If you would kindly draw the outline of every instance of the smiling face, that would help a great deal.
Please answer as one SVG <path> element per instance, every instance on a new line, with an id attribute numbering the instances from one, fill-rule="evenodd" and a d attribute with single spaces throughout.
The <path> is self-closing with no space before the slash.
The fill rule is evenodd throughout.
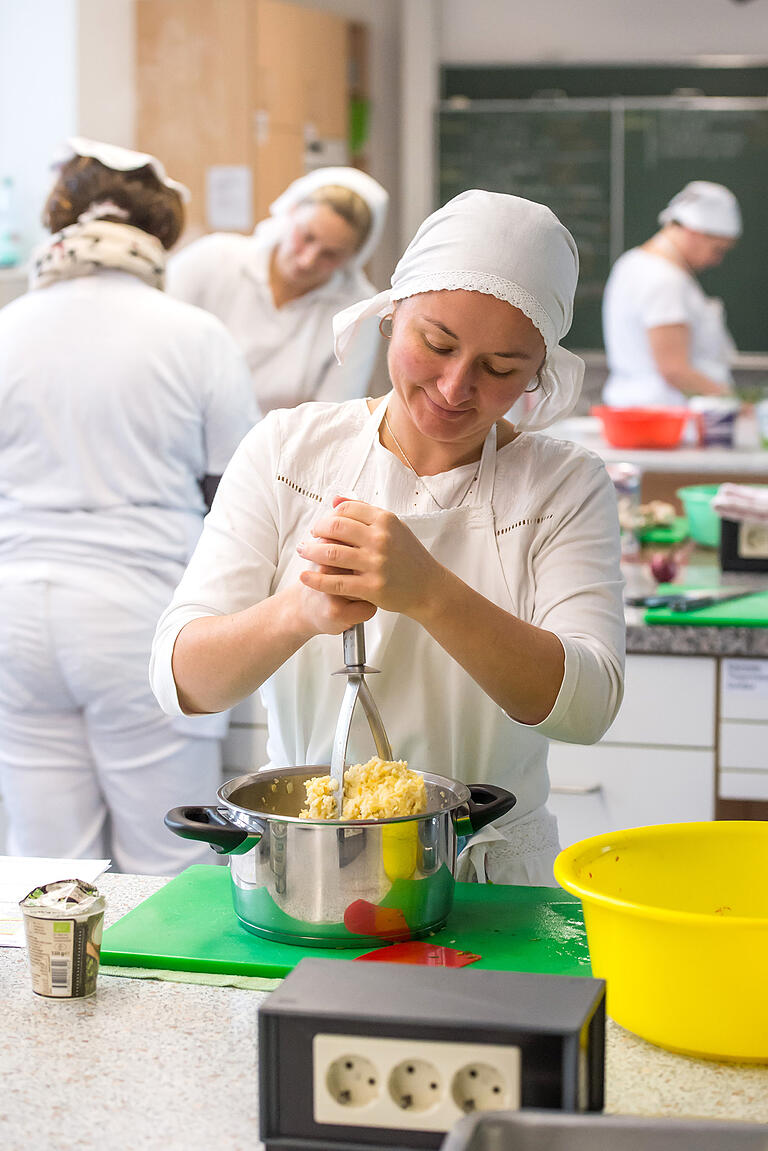
<path id="1" fill-rule="evenodd" d="M 295 290 L 297 294 L 307 292 L 327 282 L 336 270 L 342 266 L 353 256 L 359 245 L 360 237 L 356 229 L 326 204 L 304 203 L 291 211 L 289 229 L 275 250 L 274 263 L 283 283 Z"/>
<path id="2" fill-rule="evenodd" d="M 390 376 L 395 394 L 390 404 L 390 421 L 415 465 L 417 455 L 427 464 L 443 459 L 446 469 L 478 457 L 489 428 L 506 413 L 535 376 L 545 359 L 545 346 L 541 334 L 525 314 L 501 299 L 475 291 L 453 290 L 419 294 L 401 301 L 395 306 L 388 362 Z"/>

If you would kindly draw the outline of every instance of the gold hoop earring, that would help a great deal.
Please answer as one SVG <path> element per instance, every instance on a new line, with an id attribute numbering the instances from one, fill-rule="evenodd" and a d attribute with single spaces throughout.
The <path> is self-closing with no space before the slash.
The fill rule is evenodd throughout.
<path id="1" fill-rule="evenodd" d="M 390 339 L 392 335 L 393 326 L 392 328 L 393 314 L 389 313 L 381 318 L 378 325 L 381 335 L 386 339 Z M 385 330 L 384 325 L 388 322 L 388 330 Z"/>

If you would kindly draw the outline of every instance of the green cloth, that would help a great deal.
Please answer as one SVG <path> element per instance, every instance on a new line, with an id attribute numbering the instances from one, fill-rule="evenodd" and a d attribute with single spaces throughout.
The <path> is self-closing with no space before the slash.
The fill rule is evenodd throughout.
<path id="1" fill-rule="evenodd" d="M 236 988 L 261 991 L 272 991 L 283 981 L 279 979 L 223 973 L 196 972 L 121 966 L 101 965 L 98 972 L 103 975 L 150 980 L 155 980 Z"/>

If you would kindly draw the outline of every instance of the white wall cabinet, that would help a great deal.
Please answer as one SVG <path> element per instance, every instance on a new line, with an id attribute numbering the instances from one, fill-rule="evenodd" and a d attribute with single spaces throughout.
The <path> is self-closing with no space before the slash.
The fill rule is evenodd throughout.
<path id="1" fill-rule="evenodd" d="M 708 657 L 632 655 L 627 657 L 624 702 L 616 720 L 598 745 L 584 746 L 552 742 L 548 759 L 552 790 L 548 806 L 558 818 L 562 846 L 614 829 L 658 823 L 714 819 L 717 661 Z"/>
<path id="2" fill-rule="evenodd" d="M 723 799 L 768 801 L 768 659 L 723 659 L 720 668 L 720 706 L 718 795 Z"/>

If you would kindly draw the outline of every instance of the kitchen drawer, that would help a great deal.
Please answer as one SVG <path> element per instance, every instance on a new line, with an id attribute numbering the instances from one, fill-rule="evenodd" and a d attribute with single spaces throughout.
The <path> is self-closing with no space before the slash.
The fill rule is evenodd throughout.
<path id="1" fill-rule="evenodd" d="M 719 798 L 747 801 L 757 801 L 768 800 L 768 771 L 746 770 L 738 770 L 730 769 L 720 771 L 718 789 Z"/>
<path id="2" fill-rule="evenodd" d="M 561 845 L 565 847 L 578 840 L 622 828 L 664 823 L 714 819 L 714 752 L 706 750 L 665 748 L 635 748 L 604 745 L 582 746 L 551 743 L 549 751 L 549 770 L 552 789 L 547 806 L 558 817 Z"/>
<path id="3" fill-rule="evenodd" d="M 719 763 L 721 770 L 725 768 L 768 770 L 768 723 L 748 723 L 727 721 L 720 724 Z"/>
<path id="4" fill-rule="evenodd" d="M 736 720 L 754 720 L 768 722 L 768 659 L 722 659 L 720 671 L 720 711 L 721 719 Z"/>
<path id="5" fill-rule="evenodd" d="M 625 689 L 623 704 L 615 721 L 603 738 L 603 742 L 615 744 L 654 745 L 713 749 L 715 741 L 716 661 L 712 658 L 671 656 L 629 655 L 626 662 Z"/>

